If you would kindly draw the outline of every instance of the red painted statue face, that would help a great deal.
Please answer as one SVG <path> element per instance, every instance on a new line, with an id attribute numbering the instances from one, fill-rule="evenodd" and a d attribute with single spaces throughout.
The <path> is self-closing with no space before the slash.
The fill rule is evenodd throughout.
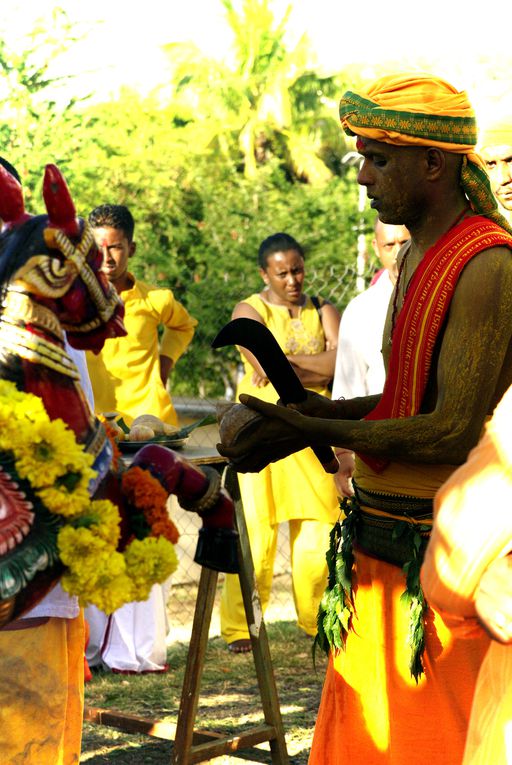
<path id="1" fill-rule="evenodd" d="M 6 225 L 1 239 L 3 270 L 0 264 L 0 283 L 3 289 L 15 282 L 32 295 L 35 301 L 45 306 L 55 314 L 73 347 L 84 350 L 100 351 L 106 339 L 127 334 L 123 324 L 124 307 L 117 294 L 101 270 L 102 256 L 95 244 L 91 228 L 87 222 L 76 218 L 74 205 L 64 179 L 55 165 L 48 165 L 45 172 L 43 194 L 48 215 L 34 217 L 25 213 L 21 186 L 9 172 L 0 165 L 0 216 Z"/>

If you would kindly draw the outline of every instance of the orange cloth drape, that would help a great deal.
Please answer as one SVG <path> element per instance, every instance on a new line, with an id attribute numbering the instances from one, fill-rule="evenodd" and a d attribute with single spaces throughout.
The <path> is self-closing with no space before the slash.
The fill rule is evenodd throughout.
<path id="1" fill-rule="evenodd" d="M 434 510 L 435 524 L 422 569 L 422 583 L 427 596 L 443 613 L 455 634 L 474 636 L 479 628 L 476 619 L 475 596 L 480 580 L 490 563 L 512 551 L 512 515 L 509 510 L 512 493 L 512 386 L 507 391 L 496 408 L 483 436 L 464 464 L 457 469 L 436 494 Z M 478 678 L 465 751 L 464 765 L 505 765 L 512 762 L 512 647 L 492 641 Z"/>
<path id="2" fill-rule="evenodd" d="M 478 669 L 490 641 L 484 637 L 470 641 L 454 638 L 439 616 L 432 611 L 427 622 L 426 649 L 424 655 L 425 672 L 417 686 L 409 671 L 409 649 L 406 643 L 409 613 L 399 599 L 405 588 L 404 574 L 399 568 L 356 551 L 356 572 L 353 579 L 356 585 L 354 631 L 349 632 L 345 651 L 330 657 L 308 765 L 459 765 L 462 761 L 466 732 Z"/>

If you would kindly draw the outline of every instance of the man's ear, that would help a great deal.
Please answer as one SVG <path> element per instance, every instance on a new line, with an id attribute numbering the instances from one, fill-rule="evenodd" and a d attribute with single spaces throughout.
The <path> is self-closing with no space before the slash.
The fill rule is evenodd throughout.
<path id="1" fill-rule="evenodd" d="M 132 241 L 130 244 L 129 257 L 131 257 L 135 254 L 136 250 L 136 242 Z"/>
<path id="2" fill-rule="evenodd" d="M 426 156 L 427 180 L 437 180 L 444 172 L 446 165 L 446 158 L 444 152 L 436 147 L 430 147 L 426 149 Z"/>

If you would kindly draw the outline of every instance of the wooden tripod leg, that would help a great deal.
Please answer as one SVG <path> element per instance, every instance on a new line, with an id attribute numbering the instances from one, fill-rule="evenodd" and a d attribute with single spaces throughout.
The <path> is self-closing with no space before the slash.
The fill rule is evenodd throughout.
<path id="1" fill-rule="evenodd" d="M 171 762 L 175 765 L 188 765 L 193 740 L 194 728 L 199 698 L 200 684 L 204 666 L 210 626 L 218 576 L 217 572 L 202 567 L 200 577 L 192 630 L 177 722 L 176 733 Z"/>
<path id="2" fill-rule="evenodd" d="M 238 557 L 240 569 L 239 576 L 246 617 L 251 639 L 253 656 L 265 721 L 275 729 L 275 738 L 269 739 L 273 765 L 289 765 L 289 760 L 277 691 L 265 625 L 262 615 L 261 606 L 257 587 L 244 512 L 241 500 L 237 476 L 234 470 L 228 466 L 225 475 L 225 485 L 235 503 L 236 519 L 239 534 L 238 547 Z"/>

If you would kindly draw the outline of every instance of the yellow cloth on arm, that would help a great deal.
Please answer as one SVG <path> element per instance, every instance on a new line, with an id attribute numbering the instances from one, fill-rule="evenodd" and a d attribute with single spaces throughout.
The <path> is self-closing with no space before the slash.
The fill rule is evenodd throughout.
<path id="1" fill-rule="evenodd" d="M 311 635 L 316 634 L 316 622 L 318 606 L 327 582 L 327 570 L 325 553 L 329 545 L 329 532 L 339 515 L 339 505 L 332 476 L 324 471 L 311 449 L 307 448 L 266 467 L 259 473 L 240 474 L 238 478 L 263 612 L 270 596 L 279 522 L 289 521 L 292 565 L 293 591 L 299 626 Z M 291 318 L 286 307 L 268 304 L 256 293 L 243 300 L 257 311 L 286 354 L 315 354 L 325 350 L 325 339 L 319 314 L 308 297 L 297 319 Z M 237 576 L 227 574 L 221 600 L 221 628 L 224 639 L 229 643 L 249 636 L 239 584 Z M 253 367 L 244 359 L 245 374 L 238 387 L 237 394 L 249 393 L 274 404 L 278 399 L 278 394 L 270 383 L 261 389 L 252 385 Z M 321 394 L 328 395 L 327 388 L 314 388 Z"/>
<path id="2" fill-rule="evenodd" d="M 484 163 L 474 149 L 477 142 L 477 129 L 474 111 L 464 91 L 458 91 L 444 80 L 425 74 L 414 73 L 393 75 L 380 78 L 368 90 L 358 93 L 347 90 L 340 102 L 340 120 L 343 128 L 348 135 L 357 135 L 381 142 L 401 146 L 434 146 L 451 153 L 462 154 L 464 158 L 461 171 L 461 185 L 475 212 L 486 216 L 512 234 L 512 227 L 498 210 L 498 204 L 491 189 Z"/>
<path id="3" fill-rule="evenodd" d="M 122 415 L 128 425 L 139 415 L 151 414 L 170 424 L 177 424 L 177 417 L 170 397 L 161 380 L 159 356 L 164 354 L 176 362 L 191 342 L 197 322 L 175 298 L 171 290 L 152 287 L 135 279 L 133 287 L 120 293 L 125 306 L 125 325 L 128 333 L 125 337 L 108 339 L 99 355 L 87 351 L 87 364 L 93 389 L 95 409 L 97 413 L 116 411 Z M 158 334 L 159 325 L 165 327 L 159 343 Z"/>
<path id="4" fill-rule="evenodd" d="M 0 760 L 3 765 L 77 765 L 80 757 L 83 712 L 84 654 L 85 635 L 83 611 L 74 619 L 51 618 L 42 626 L 16 631 L 0 631 Z"/>
<path id="5" fill-rule="evenodd" d="M 481 440 L 470 453 L 466 462 L 456 470 L 436 495 L 434 509 L 435 524 L 422 567 L 422 582 L 426 596 L 436 607 L 442 609 L 443 616 L 457 634 L 475 635 L 477 623 L 474 599 L 481 578 L 490 563 L 512 551 L 512 515 L 508 510 L 512 489 L 512 389 L 510 387 L 496 408 Z M 463 765 L 500 765 L 509 762 L 512 749 L 511 725 L 512 715 L 512 646 L 492 641 L 479 673 L 473 702 Z"/>

